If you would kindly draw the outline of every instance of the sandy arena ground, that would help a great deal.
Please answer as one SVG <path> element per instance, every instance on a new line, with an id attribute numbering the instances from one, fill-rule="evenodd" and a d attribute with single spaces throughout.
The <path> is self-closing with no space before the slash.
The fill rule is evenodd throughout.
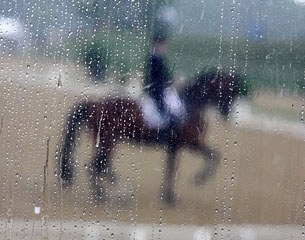
<path id="1" fill-rule="evenodd" d="M 163 175 L 165 153 L 163 148 L 151 148 L 129 144 L 119 145 L 116 149 L 114 159 L 116 170 L 120 178 L 120 184 L 116 189 L 108 185 L 106 190 L 113 199 L 102 204 L 95 201 L 89 190 L 88 171 L 87 167 L 91 156 L 92 145 L 84 132 L 76 154 L 77 166 L 76 183 L 69 189 L 64 189 L 59 181 L 56 165 L 62 130 L 68 109 L 80 99 L 99 96 L 115 90 L 115 94 L 121 94 L 121 90 L 107 86 L 94 86 L 82 75 L 82 69 L 67 65 L 31 63 L 25 59 L 19 62 L 1 61 L 0 89 L 0 158 L 2 162 L 0 170 L 0 187 L 1 191 L 0 214 L 2 234 L 1 239 L 10 239 L 10 226 L 19 221 L 30 224 L 33 220 L 45 223 L 54 223 L 54 227 L 60 231 L 63 225 L 55 226 L 57 222 L 72 222 L 76 233 L 78 229 L 90 222 L 98 223 L 105 222 L 117 225 L 122 222 L 134 225 L 148 224 L 165 232 L 166 226 L 214 226 L 231 224 L 236 226 L 257 225 L 290 225 L 295 227 L 293 231 L 301 238 L 304 221 L 305 155 L 304 130 L 300 124 L 287 122 L 283 125 L 278 119 L 247 116 L 249 124 L 237 118 L 230 123 L 226 123 L 212 116 L 210 120 L 209 143 L 221 152 L 222 160 L 216 174 L 205 186 L 195 187 L 191 180 L 198 169 L 204 166 L 204 161 L 200 156 L 186 150 L 180 152 L 180 165 L 176 180 L 176 191 L 178 195 L 178 201 L 175 207 L 165 206 L 160 200 L 160 188 Z M 276 96 L 269 96 L 267 103 L 279 104 L 301 108 L 303 103 L 301 99 L 289 98 L 279 103 Z M 44 223 L 37 230 L 44 236 Z M 252 100 L 259 102 L 264 100 L 259 95 Z M 22 227 L 16 239 L 22 239 Z M 155 238 L 162 233 L 155 233 Z M 30 239 L 28 235 L 24 239 Z"/>

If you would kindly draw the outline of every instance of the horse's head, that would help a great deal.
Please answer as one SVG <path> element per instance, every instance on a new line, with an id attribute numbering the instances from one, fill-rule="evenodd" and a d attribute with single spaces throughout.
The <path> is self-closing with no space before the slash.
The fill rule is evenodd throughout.
<path id="1" fill-rule="evenodd" d="M 228 118 L 231 111 L 232 105 L 235 99 L 236 99 L 240 96 L 246 96 L 249 90 L 245 83 L 244 79 L 239 75 L 235 74 L 233 75 L 217 70 L 213 70 L 208 72 L 202 72 L 195 76 L 192 82 L 192 85 L 186 89 L 185 95 L 192 106 L 196 107 L 201 107 L 207 104 L 216 105 L 223 117 Z"/>

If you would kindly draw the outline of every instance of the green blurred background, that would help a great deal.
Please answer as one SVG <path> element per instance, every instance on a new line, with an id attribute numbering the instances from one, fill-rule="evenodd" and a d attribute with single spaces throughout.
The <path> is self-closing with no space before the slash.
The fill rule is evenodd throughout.
<path id="1" fill-rule="evenodd" d="M 148 50 L 151 34 L 155 26 L 155 20 L 158 16 L 160 9 L 169 9 L 169 22 L 171 22 L 172 38 L 169 54 L 171 63 L 175 68 L 175 73 L 180 76 L 192 76 L 197 72 L 210 66 L 222 68 L 233 73 L 240 72 L 246 75 L 248 83 L 258 90 L 267 89 L 277 92 L 287 92 L 287 94 L 303 94 L 305 62 L 305 26 L 305 8 L 302 2 L 294 0 L 256 0 L 234 1 L 195 0 L 191 1 L 175 0 L 80 0 L 75 1 L 61 0 L 30 1 L 22 0 L 17 2 L 12 0 L 5 0 L 0 3 L 1 16 L 17 18 L 24 23 L 26 34 L 23 46 L 26 56 L 30 52 L 34 58 L 38 56 L 51 59 L 55 62 L 73 61 L 79 64 L 86 64 L 86 57 L 94 52 L 96 61 L 102 65 L 98 79 L 106 81 L 107 77 L 115 75 L 119 81 L 124 74 L 136 71 L 143 71 L 144 57 Z"/>

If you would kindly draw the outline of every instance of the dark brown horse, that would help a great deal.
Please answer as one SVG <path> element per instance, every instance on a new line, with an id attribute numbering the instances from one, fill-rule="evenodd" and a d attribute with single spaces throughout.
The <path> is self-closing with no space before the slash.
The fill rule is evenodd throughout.
<path id="1" fill-rule="evenodd" d="M 107 98 L 102 101 L 87 101 L 81 102 L 74 106 L 68 118 L 64 136 L 64 143 L 60 157 L 60 175 L 64 182 L 71 183 L 73 179 L 73 154 L 75 147 L 75 142 L 80 129 L 84 124 L 93 132 L 92 136 L 96 143 L 96 154 L 93 159 L 91 171 L 92 169 L 93 178 L 100 178 L 115 183 L 117 180 L 112 167 L 111 157 L 112 151 L 117 143 L 122 140 L 135 141 L 141 144 L 161 144 L 166 145 L 168 155 L 166 165 L 166 171 L 163 188 L 162 199 L 168 203 L 172 203 L 175 198 L 173 186 L 175 173 L 177 169 L 176 155 L 179 148 L 183 147 L 187 147 L 192 150 L 201 153 L 207 162 L 207 166 L 199 171 L 195 177 L 195 183 L 198 185 L 205 183 L 209 177 L 214 174 L 220 160 L 220 154 L 198 139 L 203 139 L 207 129 L 204 119 L 202 119 L 202 113 L 209 105 L 214 106 L 218 109 L 223 116 L 227 119 L 230 113 L 232 104 L 235 99 L 242 95 L 247 95 L 247 90 L 243 80 L 239 75 L 232 76 L 226 73 L 217 71 L 212 71 L 205 73 L 203 72 L 192 78 L 189 82 L 179 93 L 180 97 L 185 104 L 185 108 L 187 112 L 185 119 L 176 125 L 171 131 L 167 138 L 160 138 L 160 131 L 154 128 L 150 128 L 144 120 L 141 106 L 138 102 L 125 98 Z"/>

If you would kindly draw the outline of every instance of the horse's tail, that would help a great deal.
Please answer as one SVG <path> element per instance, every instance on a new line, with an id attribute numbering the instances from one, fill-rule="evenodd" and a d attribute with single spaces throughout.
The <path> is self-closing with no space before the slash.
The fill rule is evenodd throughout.
<path id="1" fill-rule="evenodd" d="M 60 174 L 61 178 L 67 182 L 71 182 L 73 174 L 73 154 L 75 147 L 75 142 L 79 132 L 80 132 L 81 126 L 87 118 L 88 112 L 88 105 L 86 102 L 82 102 L 77 105 L 73 107 L 67 119 L 66 126 L 64 130 L 63 137 L 63 147 L 59 158 L 60 162 Z"/>

